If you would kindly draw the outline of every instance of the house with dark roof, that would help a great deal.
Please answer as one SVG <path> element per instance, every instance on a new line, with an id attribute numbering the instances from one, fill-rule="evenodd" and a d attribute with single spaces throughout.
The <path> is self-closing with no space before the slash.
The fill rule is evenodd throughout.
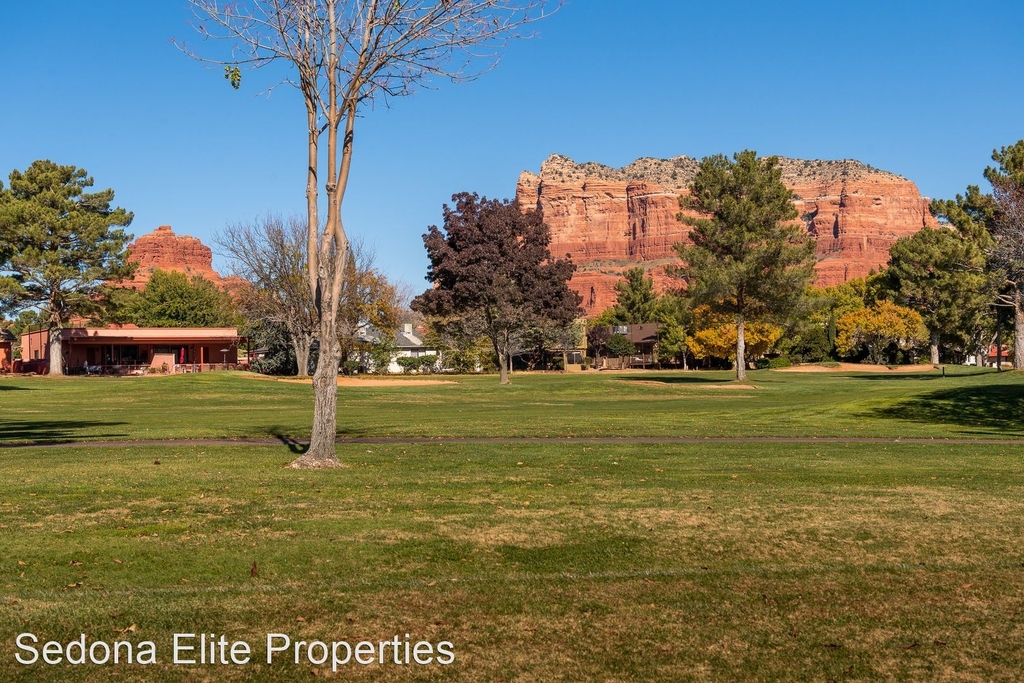
<path id="1" fill-rule="evenodd" d="M 632 356 L 619 358 L 609 357 L 602 358 L 602 369 L 644 368 L 652 366 L 657 362 L 657 347 L 659 339 L 658 334 L 662 327 L 662 323 L 644 323 L 632 325 L 615 325 L 610 328 L 610 335 L 621 335 L 627 338 L 634 346 L 636 350 Z"/>
<path id="2" fill-rule="evenodd" d="M 398 355 L 391 362 L 389 366 L 389 373 L 403 373 L 403 368 L 398 362 L 398 358 L 407 357 L 417 358 L 430 355 L 438 358 L 438 350 L 425 344 L 419 333 L 411 323 L 405 323 L 395 336 L 395 343 L 398 349 Z"/>

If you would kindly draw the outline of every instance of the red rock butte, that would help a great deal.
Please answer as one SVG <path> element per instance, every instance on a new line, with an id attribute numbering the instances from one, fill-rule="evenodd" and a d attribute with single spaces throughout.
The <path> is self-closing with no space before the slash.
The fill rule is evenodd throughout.
<path id="1" fill-rule="evenodd" d="M 594 162 L 579 164 L 564 156 L 552 155 L 542 165 L 539 175 L 525 170 L 518 179 L 516 199 L 523 211 L 540 210 L 551 230 L 550 252 L 557 258 L 569 254 L 578 268 L 570 284 L 582 296 L 587 315 L 597 314 L 615 302 L 614 286 L 625 269 L 639 265 L 647 268 L 661 291 L 678 285 L 665 274 L 664 266 L 679 263 L 672 245 L 687 241 L 690 227 L 675 218 L 679 212 L 678 196 L 687 194 L 698 168 L 698 161 L 684 156 L 667 159 L 642 158 L 618 170 Z M 853 160 L 829 161 L 779 158 L 784 183 L 792 190 L 802 226 L 816 239 L 817 285 L 828 287 L 887 266 L 889 248 L 897 239 L 937 223 L 929 209 L 929 204 L 912 181 Z"/>
<path id="2" fill-rule="evenodd" d="M 138 237 L 129 247 L 129 261 L 138 264 L 133 279 L 122 284 L 126 287 L 137 289 L 143 289 L 156 269 L 184 273 L 190 277 L 200 276 L 223 288 L 226 282 L 212 267 L 212 250 L 195 237 L 175 234 L 170 226 L 159 227 L 151 233 Z"/>

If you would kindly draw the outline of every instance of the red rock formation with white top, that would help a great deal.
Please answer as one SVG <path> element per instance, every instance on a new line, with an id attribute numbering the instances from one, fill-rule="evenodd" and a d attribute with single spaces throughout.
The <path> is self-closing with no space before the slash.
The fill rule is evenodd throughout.
<path id="1" fill-rule="evenodd" d="M 578 164 L 563 156 L 553 155 L 542 164 L 540 175 L 523 171 L 517 186 L 516 198 L 523 210 L 541 210 L 552 234 L 551 253 L 558 258 L 568 253 L 579 268 L 569 284 L 582 295 L 587 315 L 598 313 L 615 302 L 614 286 L 625 269 L 639 265 L 648 269 L 662 291 L 675 285 L 665 274 L 664 266 L 679 262 L 672 245 L 688 240 L 689 226 L 677 220 L 679 195 L 685 194 L 698 169 L 698 161 L 684 156 L 671 159 L 640 159 L 618 170 L 595 163 Z M 784 182 L 792 190 L 802 225 L 817 239 L 817 284 L 826 286 L 863 276 L 888 264 L 888 248 L 899 238 L 936 223 L 929 210 L 929 202 L 909 180 L 855 161 L 811 161 L 780 159 Z"/>
<path id="2" fill-rule="evenodd" d="M 139 264 L 132 280 L 122 283 L 126 288 L 143 289 L 151 277 L 154 270 L 159 270 L 184 273 L 190 277 L 200 276 L 223 288 L 224 279 L 212 268 L 212 250 L 195 237 L 176 235 L 170 226 L 160 226 L 151 233 L 139 237 L 129 247 L 129 261 Z"/>

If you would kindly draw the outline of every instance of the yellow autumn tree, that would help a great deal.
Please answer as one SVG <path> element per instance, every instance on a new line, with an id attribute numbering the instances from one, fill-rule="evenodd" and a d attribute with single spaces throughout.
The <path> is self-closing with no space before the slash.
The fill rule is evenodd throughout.
<path id="1" fill-rule="evenodd" d="M 925 342 L 929 337 L 920 314 L 915 311 L 898 305 L 886 300 L 879 300 L 872 306 L 848 313 L 840 318 L 837 324 L 836 348 L 839 353 L 845 355 L 865 349 L 871 361 L 881 365 L 886 359 L 886 354 L 893 345 L 902 350 L 909 350 Z"/>
<path id="2" fill-rule="evenodd" d="M 712 313 L 708 306 L 700 306 L 694 310 L 694 318 L 698 331 L 687 339 L 687 344 L 694 357 L 701 359 L 712 357 L 736 361 L 737 329 L 735 323 L 731 322 L 726 315 Z M 784 333 L 781 327 L 761 322 L 755 322 L 745 325 L 745 345 L 750 358 L 757 358 L 769 351 Z"/>

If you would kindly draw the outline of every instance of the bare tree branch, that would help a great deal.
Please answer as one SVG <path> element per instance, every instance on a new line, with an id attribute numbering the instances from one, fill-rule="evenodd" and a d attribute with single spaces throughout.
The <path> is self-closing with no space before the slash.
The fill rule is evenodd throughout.
<path id="1" fill-rule="evenodd" d="M 430 87 L 435 80 L 466 81 L 493 68 L 510 39 L 527 36 L 526 28 L 560 8 L 562 0 L 250 0 L 235 2 L 216 0 L 189 0 L 195 19 L 194 27 L 206 42 L 227 44 L 227 53 L 202 54 L 180 43 L 183 52 L 203 62 L 227 66 L 226 75 L 236 88 L 241 80 L 241 69 L 256 69 L 281 63 L 291 73 L 278 83 L 296 86 L 303 98 L 306 114 L 308 157 L 307 177 L 306 274 L 310 298 L 318 318 L 320 350 L 314 382 L 315 405 L 311 445 L 296 466 L 323 467 L 339 465 L 335 453 L 338 353 L 337 324 L 349 251 L 342 210 L 351 169 L 356 123 L 362 107 L 413 93 L 419 87 Z M 318 171 L 325 167 L 326 221 L 320 226 Z M 320 139 L 327 134 L 325 159 L 321 155 Z"/>

